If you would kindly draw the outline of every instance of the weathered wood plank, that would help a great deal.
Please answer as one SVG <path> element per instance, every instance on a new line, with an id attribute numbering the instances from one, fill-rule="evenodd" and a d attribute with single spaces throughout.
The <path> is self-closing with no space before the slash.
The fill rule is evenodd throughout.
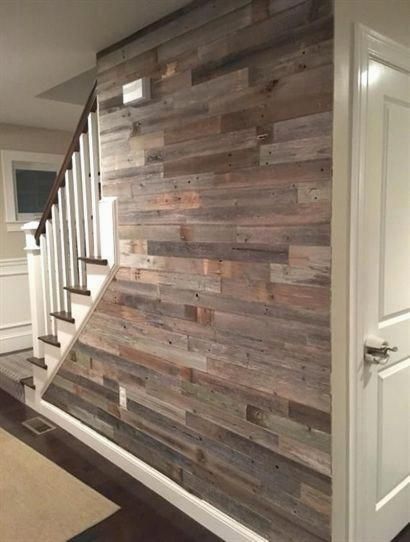
<path id="1" fill-rule="evenodd" d="M 304 398 L 305 404 L 312 407 L 325 412 L 330 412 L 330 399 L 328 393 L 307 385 L 304 379 L 290 381 L 291 376 L 291 372 L 288 373 L 280 380 L 260 370 L 251 370 L 235 365 L 226 363 L 212 358 L 208 360 L 207 368 L 210 374 L 226 379 L 234 378 L 241 385 L 252 387 L 267 393 L 275 393 L 290 400 L 297 401 L 301 393 L 305 393 Z M 297 372 L 293 374 L 294 379 Z"/>
<path id="2" fill-rule="evenodd" d="M 324 134 L 331 134 L 332 126 L 332 112 L 324 112 L 297 118 L 285 121 L 274 123 L 274 131 L 273 133 L 275 141 L 282 141 L 315 137 L 319 137 Z"/>
<path id="3" fill-rule="evenodd" d="M 176 160 L 192 156 L 205 156 L 214 154 L 221 150 L 227 149 L 228 151 L 240 149 L 252 148 L 257 146 L 257 136 L 255 128 L 220 134 L 211 133 L 212 137 L 206 136 L 202 133 L 199 138 L 181 143 L 169 144 L 156 149 L 152 149 L 145 153 L 145 159 L 146 163 L 161 162 Z M 216 119 L 220 125 L 220 118 L 216 117 Z M 201 131 L 201 125 L 199 121 L 199 128 Z"/>
<path id="4" fill-rule="evenodd" d="M 203 25 L 162 44 L 158 48 L 158 58 L 160 62 L 166 62 L 180 56 L 180 55 L 193 48 L 199 47 L 203 44 L 223 37 L 227 34 L 231 34 L 251 24 L 253 17 L 253 2 L 250 1 L 241 8 L 239 2 L 237 6 L 239 9 L 225 15 L 212 20 Z"/>
<path id="5" fill-rule="evenodd" d="M 145 166 L 136 170 L 127 176 L 110 176 L 105 178 L 104 192 L 112 187 L 113 193 L 121 194 L 121 190 L 124 184 L 134 197 L 144 194 L 154 194 L 172 191 L 177 191 L 220 188 L 231 188 L 249 187 L 251 183 L 255 188 L 289 186 L 296 183 L 300 186 L 305 183 L 328 182 L 331 177 L 330 160 L 280 164 L 253 168 L 247 168 L 222 174 L 206 173 L 163 178 L 163 168 L 161 164 Z"/>
<path id="6" fill-rule="evenodd" d="M 190 6 L 185 13 L 178 14 L 178 17 L 171 17 L 162 24 L 157 25 L 151 32 L 140 32 L 140 36 L 135 36 L 135 39 L 127 40 L 126 44 L 103 55 L 99 54 L 98 69 L 98 74 L 120 63 L 127 62 L 146 51 L 154 48 L 188 31 L 198 29 L 205 23 L 221 17 L 227 13 L 249 3 L 250 0 L 227 0 L 222 3 L 202 2 L 194 2 L 193 9 Z"/>
<path id="7" fill-rule="evenodd" d="M 333 72 L 333 23 L 330 0 L 194 0 L 191 4 L 98 55 L 98 86 L 103 196 L 117 196 L 120 268 L 46 393 L 46 399 L 82 421 L 184 487 L 274 542 L 317 542 L 330 539 L 331 495 L 331 403 L 330 292 Z M 122 84 L 144 76 L 151 78 L 152 100 L 125 108 L 122 103 Z M 128 411 L 119 407 L 119 385 L 127 388 Z"/>
<path id="8" fill-rule="evenodd" d="M 225 36 L 220 39 L 205 45 L 199 48 L 199 55 L 203 63 L 210 61 L 215 61 L 215 59 L 223 59 L 225 63 L 231 58 L 240 55 L 249 54 L 259 49 L 265 48 L 273 43 L 279 41 L 279 37 L 288 34 L 290 29 L 294 29 L 306 23 L 310 10 L 310 2 L 302 2 L 302 3 L 273 17 L 263 20 L 241 30 L 232 35 Z"/>
<path id="9" fill-rule="evenodd" d="M 286 265 L 271 263 L 271 282 L 289 284 L 312 285 L 326 286 L 330 284 L 330 247 L 320 246 L 289 246 L 289 263 Z"/>
<path id="10" fill-rule="evenodd" d="M 262 164 L 267 165 L 278 163 L 291 162 L 297 161 L 312 160 L 331 157 L 331 136 L 318 136 L 316 137 L 308 138 L 276 143 L 269 145 L 263 145 L 260 149 L 260 159 Z"/>

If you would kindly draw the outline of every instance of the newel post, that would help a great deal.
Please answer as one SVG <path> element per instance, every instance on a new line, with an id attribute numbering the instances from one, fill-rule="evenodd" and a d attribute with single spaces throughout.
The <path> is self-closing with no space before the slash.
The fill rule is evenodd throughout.
<path id="1" fill-rule="evenodd" d="M 34 221 L 25 224 L 21 229 L 25 232 L 25 249 L 27 256 L 29 287 L 33 344 L 33 353 L 34 357 L 42 357 L 43 353 L 41 343 L 37 338 L 45 334 L 45 327 L 43 309 L 43 294 L 42 279 L 41 260 L 40 247 L 36 244 L 35 235 L 39 222 Z"/>

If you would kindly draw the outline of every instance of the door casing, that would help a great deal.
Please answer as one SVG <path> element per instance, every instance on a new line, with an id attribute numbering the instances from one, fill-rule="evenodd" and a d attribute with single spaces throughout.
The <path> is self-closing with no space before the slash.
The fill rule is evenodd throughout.
<path id="1" fill-rule="evenodd" d="M 348 379 L 348 403 L 347 407 L 348 423 L 347 464 L 348 489 L 347 498 L 347 528 L 349 541 L 364 540 L 365 532 L 364 518 L 360 515 L 360 504 L 366 496 L 362 465 L 365 458 L 360 455 L 359 436 L 362 430 L 363 418 L 363 393 L 362 385 L 358 379 L 357 363 L 363 357 L 364 320 L 362 311 L 363 303 L 362 295 L 364 282 L 366 278 L 359 266 L 359 255 L 363 249 L 364 239 L 364 225 L 362 220 L 364 204 L 364 177 L 366 130 L 366 116 L 368 81 L 367 77 L 369 62 L 374 60 L 410 74 L 410 52 L 407 48 L 358 23 L 355 27 L 353 90 L 352 143 L 351 154 L 350 233 L 349 292 L 349 356 Z"/>

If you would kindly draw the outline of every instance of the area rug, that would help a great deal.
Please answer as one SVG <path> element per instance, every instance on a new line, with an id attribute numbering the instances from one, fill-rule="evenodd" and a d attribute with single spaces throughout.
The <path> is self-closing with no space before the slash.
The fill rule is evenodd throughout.
<path id="1" fill-rule="evenodd" d="M 0 542 L 65 542 L 113 514 L 119 507 L 10 434 L 0 428 Z"/>

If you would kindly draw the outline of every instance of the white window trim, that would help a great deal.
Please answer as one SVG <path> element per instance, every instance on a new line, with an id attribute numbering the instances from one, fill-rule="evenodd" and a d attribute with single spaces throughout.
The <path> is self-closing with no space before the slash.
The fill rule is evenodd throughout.
<path id="1" fill-rule="evenodd" d="M 5 219 L 7 231 L 20 231 L 23 224 L 30 220 L 39 218 L 39 214 L 27 214 L 21 221 L 17 217 L 15 187 L 13 175 L 13 163 L 18 162 L 24 162 L 33 165 L 38 164 L 51 166 L 55 166 L 58 172 L 64 157 L 60 154 L 40 153 L 20 151 L 1 150 L 1 156 L 3 179 L 3 188 L 5 212 Z"/>

